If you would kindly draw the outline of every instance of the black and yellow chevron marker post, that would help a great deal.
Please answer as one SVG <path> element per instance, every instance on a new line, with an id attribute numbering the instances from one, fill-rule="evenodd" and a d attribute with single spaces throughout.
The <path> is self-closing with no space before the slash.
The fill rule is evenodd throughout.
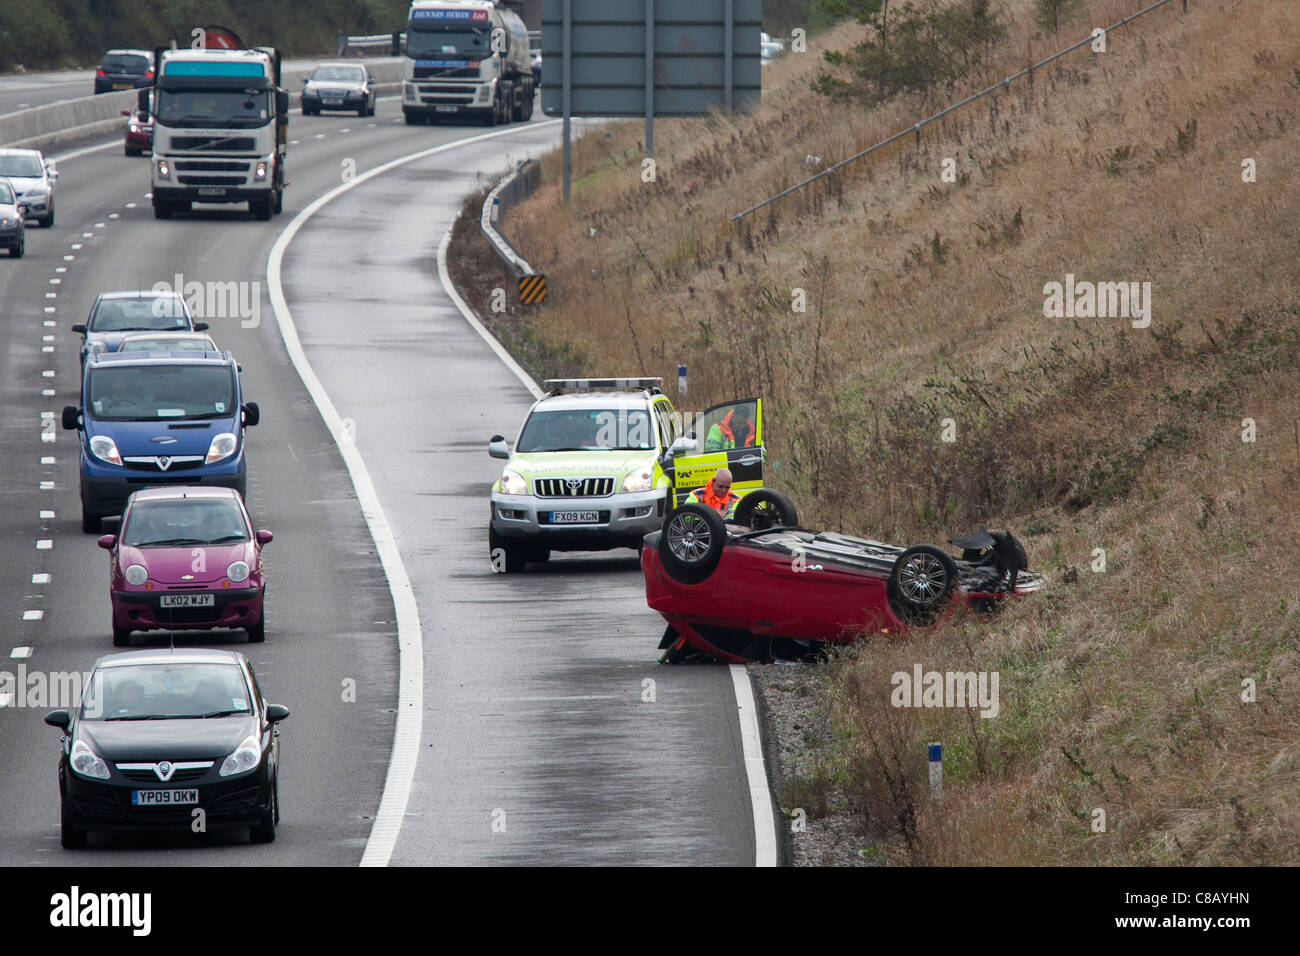
<path id="1" fill-rule="evenodd" d="M 525 305 L 541 304 L 545 299 L 547 294 L 545 274 L 530 274 L 519 278 L 519 292 L 521 303 Z"/>

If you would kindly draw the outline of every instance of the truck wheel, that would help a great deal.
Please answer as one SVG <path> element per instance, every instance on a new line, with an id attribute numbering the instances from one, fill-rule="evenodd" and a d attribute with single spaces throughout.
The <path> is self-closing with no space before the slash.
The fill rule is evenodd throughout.
<path id="1" fill-rule="evenodd" d="M 929 545 L 920 545 L 906 549 L 896 561 L 887 583 L 887 593 L 891 609 L 899 619 L 910 626 L 923 626 L 933 623 L 948 605 L 958 577 L 957 567 L 953 559 L 942 549 Z"/>
<path id="2" fill-rule="evenodd" d="M 413 113 L 404 111 L 403 114 L 405 125 L 411 126 L 414 125 L 418 125 L 420 121 Z"/>
<path id="3" fill-rule="evenodd" d="M 798 527 L 798 517 L 795 507 L 785 495 L 772 489 L 759 489 L 745 495 L 737 505 L 735 511 L 734 522 L 745 526 L 753 530 L 761 530 L 777 526 Z"/>
<path id="4" fill-rule="evenodd" d="M 665 521 L 659 543 L 659 555 L 665 570 L 672 579 L 684 584 L 697 584 L 708 578 L 717 567 L 727 538 L 725 523 L 718 513 L 703 505 L 688 503 L 671 513 Z"/>
<path id="5" fill-rule="evenodd" d="M 281 189 L 275 191 L 272 202 L 272 213 L 278 215 L 282 213 L 283 203 L 283 193 Z"/>
<path id="6" fill-rule="evenodd" d="M 153 199 L 153 207 L 155 218 L 161 220 L 170 218 L 172 213 L 172 206 L 170 201 L 165 200 Z"/>
<path id="7" fill-rule="evenodd" d="M 272 213 L 272 200 L 268 197 L 261 199 L 253 199 L 249 200 L 249 207 L 250 211 L 257 220 L 262 221 L 270 220 Z"/>

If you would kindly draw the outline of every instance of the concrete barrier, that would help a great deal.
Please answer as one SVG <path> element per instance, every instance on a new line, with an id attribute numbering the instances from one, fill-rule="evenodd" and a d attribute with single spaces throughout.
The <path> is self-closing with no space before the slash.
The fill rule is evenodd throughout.
<path id="1" fill-rule="evenodd" d="M 18 111 L 0 117 L 0 145 L 47 149 L 75 140 L 121 132 L 126 121 L 120 114 L 123 109 L 134 109 L 137 97 L 136 90 L 100 94 Z M 365 63 L 376 81 L 376 91 L 382 95 L 400 91 L 402 59 L 388 57 L 355 61 Z M 308 69 L 284 70 L 282 77 L 284 88 L 290 92 L 291 108 L 299 106 L 302 86 L 312 71 Z"/>

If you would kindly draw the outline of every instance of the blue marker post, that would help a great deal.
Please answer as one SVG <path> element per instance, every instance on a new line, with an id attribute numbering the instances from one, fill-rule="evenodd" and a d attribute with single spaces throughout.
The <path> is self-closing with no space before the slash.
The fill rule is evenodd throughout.
<path id="1" fill-rule="evenodd" d="M 678 378 L 679 400 L 685 400 L 687 396 L 687 365 L 678 365 Z"/>
<path id="2" fill-rule="evenodd" d="M 932 799 L 939 801 L 942 797 L 942 746 L 940 742 L 930 742 L 928 746 L 930 795 Z"/>
<path id="3" fill-rule="evenodd" d="M 490 221 L 493 225 L 497 225 L 499 222 L 499 210 L 500 206 L 499 197 L 494 197 L 492 203 L 490 214 Z"/>

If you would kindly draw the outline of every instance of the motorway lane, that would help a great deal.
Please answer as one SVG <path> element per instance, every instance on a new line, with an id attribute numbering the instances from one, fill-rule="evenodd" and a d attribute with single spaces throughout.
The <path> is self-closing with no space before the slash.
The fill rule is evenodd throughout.
<path id="1" fill-rule="evenodd" d="M 436 281 L 435 251 L 464 194 L 477 187 L 478 175 L 501 170 L 505 153 L 516 159 L 555 144 L 556 126 L 475 143 L 398 167 L 345 192 L 308 221 L 289 247 L 284 264 L 285 292 L 309 360 L 341 416 L 354 422 L 353 434 L 391 524 L 416 596 L 423 626 L 425 713 L 420 763 L 393 861 L 397 865 L 493 863 L 530 864 L 753 864 L 753 826 L 730 674 L 724 667 L 660 667 L 655 646 L 664 622 L 645 606 L 642 578 L 631 551 L 557 556 L 522 575 L 493 575 L 486 550 L 487 491 L 501 466 L 486 456 L 487 437 L 499 432 L 513 436 L 533 398 L 456 311 Z M 643 700 L 647 678 L 654 682 L 654 702 Z"/>
<path id="2" fill-rule="evenodd" d="M 192 847 L 189 839 L 99 839 L 88 852 L 69 855 L 58 848 L 57 732 L 42 723 L 45 708 L 0 708 L 0 864 L 354 864 L 359 861 L 379 799 L 391 743 L 397 680 L 392 601 L 337 451 L 286 357 L 264 300 L 259 327 L 244 329 L 239 319 L 211 319 L 217 343 L 233 350 L 243 366 L 246 397 L 262 404 L 263 423 L 249 431 L 249 504 L 257 524 L 277 533 L 266 554 L 269 572 L 267 644 L 247 646 L 242 633 L 178 636 L 177 643 L 233 647 L 248 652 L 270 699 L 288 705 L 294 714 L 282 727 L 282 830 L 272 846 L 247 846 L 244 836 L 215 840 L 217 847 Z M 16 673 L 11 647 L 32 646 L 28 669 L 83 672 L 97 655 L 110 652 L 106 557 L 79 528 L 76 442 L 65 432 L 52 444 L 40 441 L 39 413 L 77 402 L 77 337 L 69 332 L 99 290 L 150 285 L 180 273 L 192 279 L 258 281 L 264 299 L 265 256 L 285 218 L 272 225 L 214 206 L 198 220 L 154 221 L 147 199 L 147 161 L 128 159 L 112 149 L 67 160 L 61 182 L 58 226 L 29 230 L 27 258 L 0 261 L 0 291 L 7 332 L 0 346 L 0 400 L 5 410 L 0 445 L 6 476 L 0 521 L 0 583 L 5 617 L 0 623 L 0 669 Z M 408 131 L 380 115 L 373 126 L 345 134 L 348 118 L 295 119 L 290 131 L 302 136 L 285 211 L 291 213 L 337 181 L 342 153 L 359 159 L 390 149 L 409 152 Z M 342 680 L 356 680 L 356 703 L 343 702 Z M 166 643 L 157 633 L 135 636 L 136 645 Z M 49 585 L 31 585 L 32 573 L 51 573 Z M 24 610 L 43 610 L 42 620 L 22 621 Z M 37 552 L 36 540 L 50 540 L 53 548 Z"/>

